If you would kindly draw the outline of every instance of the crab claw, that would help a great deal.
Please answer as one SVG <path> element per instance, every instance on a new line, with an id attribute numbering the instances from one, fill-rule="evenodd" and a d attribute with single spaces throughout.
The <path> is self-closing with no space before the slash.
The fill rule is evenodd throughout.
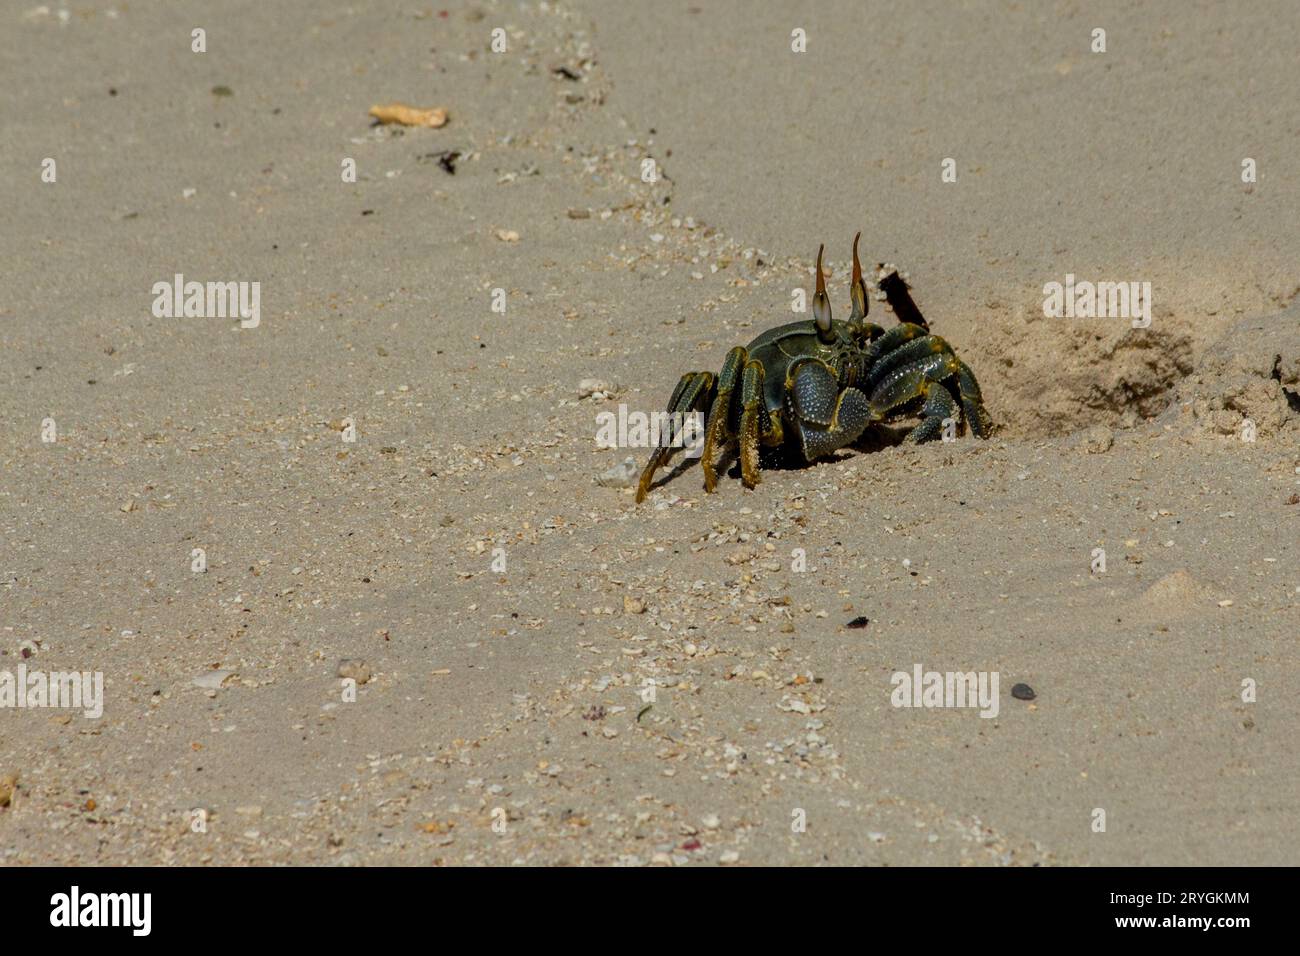
<path id="1" fill-rule="evenodd" d="M 851 283 L 851 307 L 850 322 L 859 323 L 867 316 L 869 309 L 869 301 L 858 254 L 858 244 L 861 233 L 860 230 L 854 237 L 852 259 L 853 267 Z"/>
<path id="2" fill-rule="evenodd" d="M 832 328 L 832 315 L 830 302 L 826 290 L 825 280 L 822 268 L 822 259 L 825 245 L 820 245 L 818 253 L 816 267 L 816 289 L 814 297 L 813 310 L 815 324 L 819 338 L 823 341 L 833 341 Z"/>

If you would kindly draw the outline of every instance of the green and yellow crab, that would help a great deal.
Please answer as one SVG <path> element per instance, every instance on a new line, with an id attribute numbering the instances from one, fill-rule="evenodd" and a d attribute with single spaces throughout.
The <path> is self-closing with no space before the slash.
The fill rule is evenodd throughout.
<path id="1" fill-rule="evenodd" d="M 738 445 L 742 482 L 751 489 L 760 481 L 760 447 L 783 451 L 798 460 L 808 463 L 857 441 L 869 426 L 919 414 L 921 420 L 903 440 L 920 443 L 941 437 L 948 422 L 953 435 L 962 423 L 977 437 L 986 439 L 993 428 L 974 375 L 943 338 L 930 334 L 928 324 L 910 297 L 906 282 L 893 267 L 880 266 L 876 284 L 900 322 L 887 330 L 866 320 L 869 304 L 858 255 L 859 233 L 854 240 L 849 320 L 833 320 L 822 268 L 823 245 L 818 251 L 813 318 L 779 326 L 728 352 L 719 374 L 700 370 L 683 375 L 668 403 L 668 416 L 677 421 L 692 413 L 705 413 L 705 436 L 701 458 L 706 492 L 714 491 L 717 481 L 716 456 Z M 666 435 L 641 472 L 636 501 L 642 502 L 650 490 L 656 470 L 665 465 L 677 449 L 674 435 Z"/>

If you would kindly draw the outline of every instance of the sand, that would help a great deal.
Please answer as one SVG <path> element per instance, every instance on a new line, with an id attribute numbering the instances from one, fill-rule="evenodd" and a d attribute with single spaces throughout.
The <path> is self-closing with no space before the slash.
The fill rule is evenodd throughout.
<path id="1" fill-rule="evenodd" d="M 4 285 L 0 286 L 0 671 L 100 672 L 104 713 L 33 707 L 0 711 L 0 860 L 22 864 L 1231 864 L 1300 863 L 1297 654 L 1300 619 L 1300 215 L 1295 5 L 920 3 L 382 3 L 249 2 L 10 4 L 0 15 Z M 718 369 L 727 350 L 786 320 L 824 241 L 836 316 L 846 316 L 849 244 L 860 229 L 864 258 L 902 266 L 929 321 L 977 372 L 999 430 L 991 440 L 849 450 L 804 469 L 769 470 L 751 491 L 732 472 L 707 496 L 696 466 L 659 485 L 644 505 L 595 479 L 636 450 L 597 448 L 599 412 L 660 409 L 682 372 Z M 1045 317 L 1043 285 L 1077 280 L 1152 283 L 1152 319 Z M 154 283 L 258 281 L 261 318 L 156 316 Z M 895 673 L 996 673 L 997 709 L 894 707 Z M 395 102 L 449 111 L 440 129 L 371 126 L 370 107 Z M 580 398 L 585 378 L 610 387 Z"/>

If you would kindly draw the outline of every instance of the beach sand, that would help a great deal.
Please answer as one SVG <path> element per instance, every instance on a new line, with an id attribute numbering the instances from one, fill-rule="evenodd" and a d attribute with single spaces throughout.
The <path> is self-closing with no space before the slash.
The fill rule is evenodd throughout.
<path id="1" fill-rule="evenodd" d="M 1297 643 L 1300 632 L 1300 78 L 1295 4 L 859 3 L 360 3 L 335 0 L 8 5 L 0 16 L 0 254 L 0 672 L 101 672 L 104 712 L 10 707 L 0 719 L 0 860 L 8 864 L 504 864 L 1235 865 L 1300 863 Z M 751 492 L 733 471 L 705 495 L 699 467 L 685 468 L 642 503 L 595 479 L 638 450 L 597 448 L 599 412 L 661 409 L 683 372 L 719 369 L 727 350 L 786 320 L 824 242 L 833 309 L 847 318 L 849 245 L 859 229 L 864 260 L 902 267 L 929 322 L 976 371 L 998 430 L 991 440 L 850 450 L 806 468 L 769 470 Z M 1151 283 L 1151 322 L 1044 316 L 1044 286 L 1065 280 Z M 921 670 L 997 675 L 997 709 L 894 707 L 894 676 Z M 154 288 L 185 280 L 260 283 L 259 317 L 156 317 Z M 371 126 L 369 107 L 394 101 L 449 111 L 440 129 Z M 368 678 L 348 695 L 339 671 Z"/>

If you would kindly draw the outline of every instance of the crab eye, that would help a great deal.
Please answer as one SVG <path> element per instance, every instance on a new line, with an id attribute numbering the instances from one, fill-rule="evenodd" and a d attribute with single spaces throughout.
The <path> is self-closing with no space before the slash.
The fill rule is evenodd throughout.
<path id="1" fill-rule="evenodd" d="M 825 292 L 817 292 L 814 297 L 813 313 L 816 326 L 819 332 L 830 332 L 832 324 L 832 314 L 829 299 Z"/>

